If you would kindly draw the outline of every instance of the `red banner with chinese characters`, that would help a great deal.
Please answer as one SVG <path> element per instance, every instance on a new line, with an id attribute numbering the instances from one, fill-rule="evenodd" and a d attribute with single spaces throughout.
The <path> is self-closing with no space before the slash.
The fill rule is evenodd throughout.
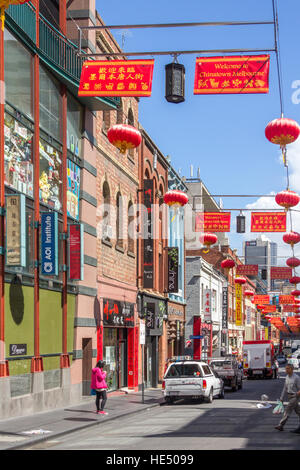
<path id="1" fill-rule="evenodd" d="M 204 212 L 202 213 L 197 213 L 195 217 L 195 232 L 230 232 L 230 228 L 231 214 L 230 212 Z"/>
<path id="2" fill-rule="evenodd" d="M 286 232 L 286 212 L 280 212 L 251 212 L 251 232 Z"/>
<path id="3" fill-rule="evenodd" d="M 261 305 L 269 304 L 270 302 L 270 296 L 268 295 L 254 295 L 253 298 L 253 303 L 256 304 L 263 304 Z"/>
<path id="4" fill-rule="evenodd" d="M 144 97 L 151 96 L 154 62 L 154 59 L 147 60 L 136 60 L 88 61 L 83 64 L 79 89 L 78 96 L 105 96 L 110 97 L 117 96 L 132 97 L 136 96 Z"/>
<path id="5" fill-rule="evenodd" d="M 293 272 L 292 268 L 288 267 L 271 267 L 270 270 L 270 278 L 273 279 L 282 279 L 284 280 L 292 278 Z"/>
<path id="6" fill-rule="evenodd" d="M 260 56 L 203 57 L 197 58 L 196 63 L 194 86 L 194 94 L 224 94 L 269 93 L 269 71 L 270 55 L 262 55 Z"/>
<path id="7" fill-rule="evenodd" d="M 295 302 L 295 300 L 293 296 L 291 295 L 280 295 L 279 298 L 279 304 L 287 305 L 290 304 L 294 304 Z"/>
<path id="8" fill-rule="evenodd" d="M 262 313 L 271 313 L 276 312 L 277 307 L 275 306 L 277 305 L 265 305 L 262 311 Z"/>
<path id="9" fill-rule="evenodd" d="M 236 274 L 241 275 L 258 275 L 258 265 L 237 265 L 236 270 Z"/>
<path id="10" fill-rule="evenodd" d="M 298 306 L 294 305 L 284 305 L 282 306 L 282 310 L 285 314 L 286 312 L 293 313 L 297 313 L 298 311 Z"/>

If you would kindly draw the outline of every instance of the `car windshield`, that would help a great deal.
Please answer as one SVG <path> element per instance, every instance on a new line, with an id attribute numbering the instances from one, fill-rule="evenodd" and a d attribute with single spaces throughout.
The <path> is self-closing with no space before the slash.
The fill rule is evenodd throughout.
<path id="1" fill-rule="evenodd" d="M 218 361 L 213 361 L 209 364 L 213 367 L 217 369 L 218 368 L 231 368 L 232 366 L 232 362 L 229 360 L 222 360 Z"/>
<path id="2" fill-rule="evenodd" d="M 198 364 L 172 364 L 169 369 L 165 377 L 166 378 L 170 378 L 189 377 L 200 377 L 202 376 L 200 368 Z"/>

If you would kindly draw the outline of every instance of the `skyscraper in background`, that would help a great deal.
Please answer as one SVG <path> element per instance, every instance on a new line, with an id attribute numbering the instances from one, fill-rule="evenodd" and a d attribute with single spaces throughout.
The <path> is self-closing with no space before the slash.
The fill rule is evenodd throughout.
<path id="1" fill-rule="evenodd" d="M 272 291 L 276 289 L 276 281 L 270 279 L 270 266 L 277 266 L 277 245 L 275 242 L 271 242 L 268 238 L 263 235 L 262 235 L 254 240 L 245 241 L 243 245 L 245 264 L 253 264 L 258 265 L 259 277 L 265 282 L 267 289 Z"/>

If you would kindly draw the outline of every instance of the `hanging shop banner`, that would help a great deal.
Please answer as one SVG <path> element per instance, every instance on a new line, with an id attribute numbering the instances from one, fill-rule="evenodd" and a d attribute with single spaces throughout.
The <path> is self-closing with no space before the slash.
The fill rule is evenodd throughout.
<path id="1" fill-rule="evenodd" d="M 223 287 L 222 292 L 222 329 L 227 330 L 228 326 L 228 287 Z"/>
<path id="2" fill-rule="evenodd" d="M 249 326 L 251 325 L 252 309 L 250 306 L 246 306 L 246 325 Z"/>
<path id="3" fill-rule="evenodd" d="M 71 161 L 72 160 L 67 160 L 67 211 L 68 217 L 71 217 L 79 221 L 79 211 L 80 189 L 80 167 Z"/>
<path id="4" fill-rule="evenodd" d="M 168 250 L 168 292 L 171 293 L 177 293 L 178 291 L 178 278 L 179 270 L 178 272 L 179 262 L 179 249 L 176 247 L 169 247 Z"/>
<path id="5" fill-rule="evenodd" d="M 278 279 L 287 280 L 291 278 L 293 274 L 293 272 L 292 268 L 288 267 L 271 267 L 270 270 L 270 278 L 273 279 Z"/>
<path id="6" fill-rule="evenodd" d="M 264 305 L 270 304 L 270 296 L 268 295 L 254 295 L 252 300 L 253 304 Z"/>
<path id="7" fill-rule="evenodd" d="M 153 278 L 154 274 L 153 269 L 153 247 L 152 224 L 153 196 L 154 187 L 152 179 L 144 179 L 144 202 L 143 225 L 144 251 L 143 275 L 144 283 L 144 288 L 153 288 Z"/>
<path id="8" fill-rule="evenodd" d="M 243 304 L 242 285 L 240 284 L 236 284 L 235 288 L 236 298 L 236 325 L 238 326 L 242 326 Z"/>
<path id="9" fill-rule="evenodd" d="M 69 280 L 83 280 L 84 276 L 84 228 L 83 224 L 70 224 L 69 227 Z"/>
<path id="10" fill-rule="evenodd" d="M 231 214 L 230 212 L 205 212 L 203 213 L 197 213 L 195 217 L 195 232 L 230 232 L 230 228 Z"/>
<path id="11" fill-rule="evenodd" d="M 204 307 L 203 305 L 204 313 L 204 321 L 211 321 L 211 300 L 212 302 L 211 295 L 211 290 L 207 289 L 205 289 L 204 292 Z"/>
<path id="12" fill-rule="evenodd" d="M 194 94 L 230 94 L 269 93 L 269 69 L 270 55 L 262 55 L 260 56 L 242 56 L 220 57 L 200 57 L 196 59 L 196 64 L 194 86 Z"/>
<path id="13" fill-rule="evenodd" d="M 130 97 L 144 97 L 151 96 L 154 62 L 153 58 L 148 60 L 132 60 L 90 61 L 84 62 L 82 70 L 78 96 L 105 96 L 110 97 L 115 96 Z"/>
<path id="14" fill-rule="evenodd" d="M 103 322 L 104 326 L 111 326 L 130 327 L 134 326 L 134 303 L 127 303 L 115 300 L 109 299 L 103 299 Z"/>
<path id="15" fill-rule="evenodd" d="M 236 274 L 239 275 L 252 275 L 254 276 L 258 275 L 258 265 L 237 265 L 236 270 Z"/>
<path id="16" fill-rule="evenodd" d="M 294 304 L 295 302 L 295 300 L 293 296 L 291 295 L 280 295 L 279 298 L 279 304 L 283 305 Z"/>
<path id="17" fill-rule="evenodd" d="M 282 305 L 282 312 L 285 313 L 289 312 L 292 313 L 297 313 L 298 311 L 298 306 L 296 305 Z"/>
<path id="18" fill-rule="evenodd" d="M 276 312 L 277 308 L 276 305 L 265 305 L 262 311 L 262 313 L 271 313 Z"/>
<path id="19" fill-rule="evenodd" d="M 55 212 L 41 212 L 41 262 L 42 264 L 41 271 L 43 275 L 58 275 L 58 214 Z"/>
<path id="20" fill-rule="evenodd" d="M 6 265 L 11 266 L 26 267 L 26 218 L 25 195 L 7 195 L 6 198 Z"/>
<path id="21" fill-rule="evenodd" d="M 251 212 L 251 232 L 286 232 L 286 212 Z"/>

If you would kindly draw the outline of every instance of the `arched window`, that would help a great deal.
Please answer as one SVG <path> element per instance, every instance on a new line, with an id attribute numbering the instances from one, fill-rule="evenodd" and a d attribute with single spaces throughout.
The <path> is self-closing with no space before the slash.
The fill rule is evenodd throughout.
<path id="1" fill-rule="evenodd" d="M 103 111 L 103 118 L 102 131 L 106 134 L 110 127 L 111 121 L 110 111 Z"/>
<path id="2" fill-rule="evenodd" d="M 120 192 L 117 193 L 116 204 L 116 246 L 123 248 L 123 234 L 124 230 L 123 223 L 123 203 L 122 196 Z"/>
<path id="3" fill-rule="evenodd" d="M 130 201 L 128 205 L 128 252 L 133 253 L 135 252 L 135 234 L 136 232 L 134 222 L 134 212 L 133 214 L 134 208 L 133 203 Z"/>
<path id="4" fill-rule="evenodd" d="M 103 185 L 102 196 L 103 194 L 103 202 L 104 206 L 103 213 L 102 236 L 102 238 L 109 241 L 112 235 L 111 233 L 110 218 L 110 189 L 108 183 L 105 181 Z"/>
<path id="5" fill-rule="evenodd" d="M 116 123 L 118 124 L 122 124 L 123 122 L 123 103 L 121 99 L 120 105 L 117 110 Z"/>

